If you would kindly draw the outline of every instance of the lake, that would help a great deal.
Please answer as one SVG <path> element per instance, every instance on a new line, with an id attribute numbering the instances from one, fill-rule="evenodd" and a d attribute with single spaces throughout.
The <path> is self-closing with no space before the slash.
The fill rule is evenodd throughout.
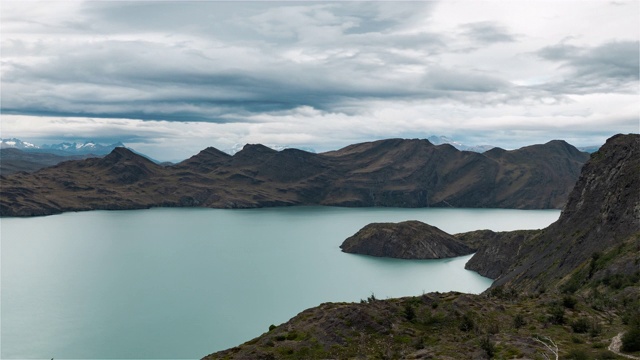
<path id="1" fill-rule="evenodd" d="M 86 359 L 149 359 L 153 358 L 194 359 L 247 341 L 267 331 L 270 324 L 281 324 L 307 308 L 326 302 L 356 302 L 373 294 L 379 299 L 415 295 L 436 291 L 483 292 L 492 281 L 463 268 L 470 256 L 440 260 L 403 260 L 376 258 L 342 253 L 339 248 L 342 241 L 370 222 L 395 222 L 407 220 L 420 220 L 450 233 L 484 229 L 499 231 L 543 228 L 559 218 L 559 210 L 345 208 L 325 207 L 287 207 L 243 210 L 199 209 L 157 209 L 126 211 L 94 211 L 33 218 L 1 218 L 1 358 Z"/>

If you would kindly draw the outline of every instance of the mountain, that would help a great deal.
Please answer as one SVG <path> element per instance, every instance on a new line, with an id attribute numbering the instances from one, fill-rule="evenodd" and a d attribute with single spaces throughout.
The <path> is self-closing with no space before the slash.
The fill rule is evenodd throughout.
<path id="1" fill-rule="evenodd" d="M 12 148 L 30 152 L 47 153 L 61 156 L 78 155 L 105 155 L 109 153 L 116 147 L 124 147 L 124 143 L 120 142 L 108 145 L 99 144 L 93 141 L 87 141 L 83 143 L 72 142 L 74 143 L 65 142 L 57 144 L 45 144 L 40 146 L 15 138 L 9 139 L 0 139 L 0 149 Z"/>
<path id="2" fill-rule="evenodd" d="M 104 145 L 91 141 L 87 141 L 83 143 L 77 143 L 75 142 L 71 143 L 65 142 L 57 144 L 53 144 L 49 145 L 45 144 L 40 147 L 40 151 L 53 153 L 56 154 L 84 154 L 105 155 L 109 153 L 117 147 L 124 147 L 125 145 L 119 142 L 108 145 Z"/>
<path id="3" fill-rule="evenodd" d="M 14 138 L 10 139 L 0 139 L 0 174 L 7 175 L 20 171 L 32 172 L 47 167 L 52 166 L 64 161 L 85 159 L 91 157 L 98 157 L 103 156 L 111 152 L 116 147 L 123 147 L 124 145 L 120 142 L 109 145 L 102 145 L 92 141 L 88 141 L 83 143 L 64 143 L 38 146 L 34 144 Z"/>
<path id="4" fill-rule="evenodd" d="M 408 259 L 434 259 L 455 257 L 474 253 L 472 249 L 449 234 L 433 226 L 417 221 L 408 221 L 400 223 L 375 223 L 367 225 L 352 236 L 346 239 L 340 246 L 342 252 L 375 256 Z"/>
<path id="5" fill-rule="evenodd" d="M 579 150 L 583 152 L 592 153 L 597 152 L 600 147 L 600 145 L 593 145 L 595 146 L 590 146 L 578 147 L 578 151 Z"/>
<path id="6" fill-rule="evenodd" d="M 449 144 L 453 146 L 457 149 L 463 151 L 470 151 L 474 152 L 483 153 L 495 147 L 496 146 L 490 145 L 466 145 L 447 137 L 443 136 L 436 136 L 434 135 L 427 138 L 428 141 L 435 145 Z"/>
<path id="7" fill-rule="evenodd" d="M 553 142 L 512 151 L 492 150 L 485 154 L 460 151 L 448 144 L 436 146 L 425 140 L 390 139 L 352 145 L 336 151 L 318 154 L 295 149 L 275 150 L 259 144 L 249 144 L 232 156 L 213 148 L 208 148 L 181 163 L 170 166 L 151 166 L 149 160 L 123 148 L 116 148 L 111 152 L 146 163 L 145 176 L 126 184 L 113 178 L 118 172 L 132 170 L 118 162 L 111 163 L 112 169 L 107 175 L 94 159 L 68 162 L 30 174 L 15 174 L 2 178 L 3 186 L 0 190 L 0 216 L 26 216 L 94 209 L 144 208 L 162 206 L 195 206 L 221 208 L 246 208 L 270 206 L 301 205 L 428 207 L 561 208 L 588 155 L 563 142 Z M 73 187 L 60 186 L 61 179 L 77 185 Z"/>
<path id="8" fill-rule="evenodd" d="M 32 172 L 47 167 L 52 166 L 64 161 L 77 160 L 86 158 L 92 155 L 74 155 L 62 156 L 44 152 L 24 151 L 17 146 L 15 147 L 0 148 L 0 175 L 8 175 L 19 171 Z"/>
<path id="9" fill-rule="evenodd" d="M 496 280 L 496 285 L 509 285 L 521 291 L 533 292 L 549 287 L 581 285 L 591 278 L 602 276 L 607 272 L 629 274 L 640 270 L 638 265 L 640 245 L 640 135 L 619 135 L 611 138 L 593 155 L 583 169 L 582 173 L 563 210 L 559 219 L 535 237 L 522 243 L 520 254 L 514 256 L 512 266 Z M 582 271 L 576 273 L 576 268 Z"/>
<path id="10" fill-rule="evenodd" d="M 222 150 L 229 155 L 233 155 L 242 150 L 246 144 L 233 144 L 235 145 L 230 148 Z M 272 149 L 277 151 L 281 151 L 286 149 L 290 149 L 294 148 L 288 145 L 267 145 L 269 144 L 265 145 L 265 146 Z M 315 149 L 308 147 L 298 147 L 300 148 L 296 148 L 296 149 L 312 153 L 316 153 Z"/>
<path id="11" fill-rule="evenodd" d="M 10 139 L 0 139 L 0 149 L 11 148 L 19 149 L 23 150 L 28 149 L 38 149 L 39 147 L 31 143 L 22 141 L 22 140 L 16 138 L 12 138 Z"/>
<path id="12" fill-rule="evenodd" d="M 558 221 L 543 230 L 506 232 L 479 231 L 455 235 L 458 239 L 479 250 L 472 260 L 479 256 L 481 267 L 496 262 L 498 280 L 484 294 L 431 293 L 397 299 L 377 300 L 373 294 L 359 303 L 325 303 L 302 312 L 279 326 L 272 325 L 264 334 L 236 347 L 208 355 L 203 359 L 357 359 L 361 358 L 414 359 L 424 358 L 451 359 L 517 358 L 608 359 L 621 358 L 618 338 L 633 344 L 640 328 L 640 134 L 614 136 L 593 155 L 585 166 Z M 637 351 L 626 357 L 639 358 Z M 553 147 L 564 148 L 564 144 L 556 143 Z M 535 153 L 539 148 L 525 150 Z"/>

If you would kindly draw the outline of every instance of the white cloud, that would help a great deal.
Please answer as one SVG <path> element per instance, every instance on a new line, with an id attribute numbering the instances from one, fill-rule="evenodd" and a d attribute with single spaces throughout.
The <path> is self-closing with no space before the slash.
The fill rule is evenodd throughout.
<path id="1" fill-rule="evenodd" d="M 321 152 L 354 142 L 389 137 L 424 137 L 439 134 L 507 147 L 515 147 L 564 136 L 589 145 L 617 132 L 638 131 L 638 79 L 633 70 L 638 66 L 638 3 L 517 1 L 371 2 L 264 2 L 242 3 L 206 1 L 194 2 L 2 2 L 1 28 L 2 66 L 2 134 L 28 139 L 119 138 L 160 159 L 186 157 L 209 145 L 224 148 L 247 142 L 313 147 Z M 581 56 L 569 56 L 561 51 L 575 49 Z"/>

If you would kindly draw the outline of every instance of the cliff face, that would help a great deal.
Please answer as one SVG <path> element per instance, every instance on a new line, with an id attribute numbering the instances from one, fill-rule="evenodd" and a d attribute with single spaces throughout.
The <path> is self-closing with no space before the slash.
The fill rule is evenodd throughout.
<path id="1" fill-rule="evenodd" d="M 520 254 L 522 247 L 525 242 L 539 234 L 541 230 L 526 230 L 503 232 L 494 232 L 490 230 L 479 230 L 453 235 L 460 241 L 477 250 L 474 256 L 465 264 L 465 268 L 469 270 L 475 271 L 488 278 L 495 279 L 505 274 L 510 268 L 513 263 L 513 259 Z"/>
<path id="2" fill-rule="evenodd" d="M 563 142 L 553 142 L 512 151 L 492 151 L 485 154 L 460 151 L 448 145 L 435 146 L 425 140 L 392 139 L 353 145 L 334 152 L 315 154 L 293 149 L 276 151 L 260 145 L 248 145 L 232 157 L 209 147 L 193 157 L 173 166 L 161 167 L 123 148 L 117 148 L 102 160 L 93 159 L 67 162 L 29 174 L 20 173 L 0 178 L 0 216 L 30 216 L 91 209 L 129 209 L 164 206 L 196 206 L 220 208 L 243 208 L 290 205 L 377 206 L 413 207 L 560 208 L 565 202 L 569 191 L 575 182 L 580 168 L 588 156 Z"/>
<path id="3" fill-rule="evenodd" d="M 459 241 L 454 237 L 436 227 L 417 221 L 408 221 L 400 223 L 379 223 L 369 224 L 352 236 L 345 240 L 340 247 L 343 252 L 375 256 L 408 259 L 434 259 L 460 256 L 472 253 L 472 249 Z"/>
<path id="4" fill-rule="evenodd" d="M 591 158 L 584 167 L 581 175 L 559 219 L 536 236 L 523 243 L 518 254 L 514 254 L 512 264 L 507 272 L 497 280 L 494 286 L 509 285 L 523 291 L 533 291 L 564 284 L 570 281 L 584 281 L 595 276 L 597 271 L 616 271 L 633 272 L 639 270 L 638 260 L 640 245 L 640 134 L 612 136 Z M 599 259 L 600 255 L 607 254 L 611 255 L 612 250 L 621 252 L 615 256 L 616 263 L 603 264 L 604 258 Z M 589 266 L 595 267 L 585 274 L 574 273 L 576 269 L 585 269 Z M 572 276 L 574 280 L 567 278 L 568 274 Z M 622 250 L 628 248 L 631 252 Z"/>

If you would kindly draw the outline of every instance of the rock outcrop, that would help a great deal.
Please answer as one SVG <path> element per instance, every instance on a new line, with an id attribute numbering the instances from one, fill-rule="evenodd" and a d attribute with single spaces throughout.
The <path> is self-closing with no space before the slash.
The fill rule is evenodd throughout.
<path id="1" fill-rule="evenodd" d="M 343 252 L 381 257 L 387 257 L 405 259 L 434 259 L 454 257 L 471 254 L 473 249 L 464 244 L 451 235 L 433 226 L 417 221 L 407 221 L 399 223 L 374 223 L 366 226 L 344 241 L 340 247 Z"/>
<path id="2" fill-rule="evenodd" d="M 505 274 L 509 269 L 513 263 L 514 257 L 519 255 L 523 243 L 539 234 L 541 230 L 525 230 L 501 232 L 496 232 L 489 230 L 479 230 L 453 235 L 461 242 L 477 250 L 473 257 L 465 264 L 465 268 L 476 272 L 488 278 L 495 279 Z"/>
<path id="3" fill-rule="evenodd" d="M 607 272 L 621 272 L 628 274 L 640 271 L 638 264 L 638 254 L 640 250 L 640 134 L 613 136 L 596 152 L 591 155 L 559 219 L 536 236 L 523 243 L 518 254 L 514 252 L 512 263 L 508 271 L 502 276 L 498 278 L 494 286 L 508 285 L 523 291 L 535 291 L 573 282 L 578 286 L 590 279 Z M 603 255 L 612 251 L 618 251 L 606 264 Z M 575 273 L 575 269 L 582 269 L 582 273 Z"/>

